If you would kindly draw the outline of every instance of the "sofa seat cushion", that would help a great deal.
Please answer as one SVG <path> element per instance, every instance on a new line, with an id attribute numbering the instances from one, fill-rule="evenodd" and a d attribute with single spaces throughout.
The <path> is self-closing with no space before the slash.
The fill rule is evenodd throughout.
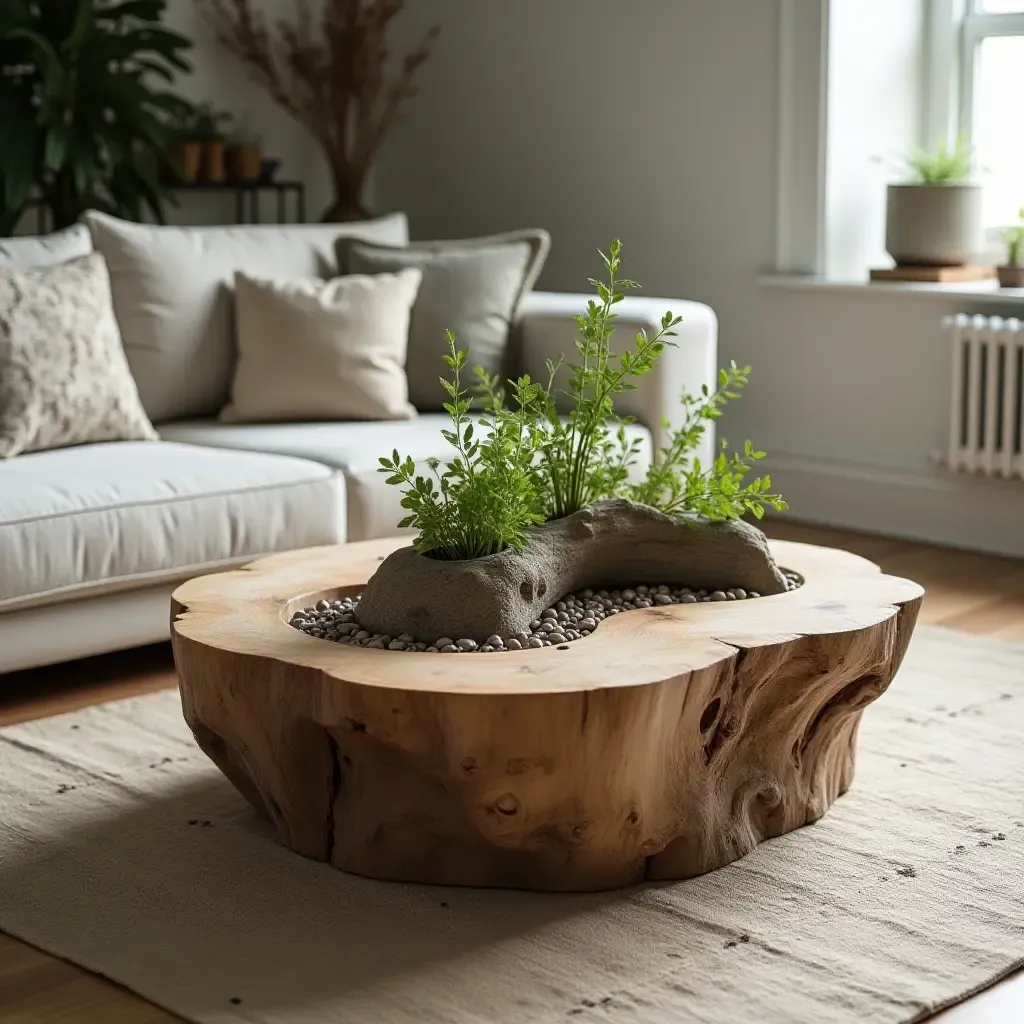
<path id="1" fill-rule="evenodd" d="M 319 462 L 248 452 L 219 450 L 164 442 L 122 442 L 94 444 L 24 455 L 0 464 L 0 613 L 117 590 L 176 580 L 245 562 L 263 554 L 300 547 L 340 542 L 345 539 L 345 500 L 343 476 Z"/>
<path id="2" fill-rule="evenodd" d="M 160 428 L 161 436 L 168 440 L 215 447 L 277 453 L 313 460 L 344 471 L 346 479 L 348 540 L 353 541 L 392 536 L 399 532 L 395 526 L 406 514 L 400 507 L 400 488 L 387 485 L 384 474 L 378 473 L 379 458 L 397 449 L 402 456 L 410 456 L 422 467 L 430 456 L 448 460 L 454 454 L 440 434 L 442 427 L 451 426 L 447 413 L 422 414 L 415 420 L 381 422 L 323 422 L 251 425 L 224 424 L 211 419 L 164 424 Z M 641 450 L 635 473 L 645 472 L 651 458 L 650 433 L 645 427 L 635 424 L 628 428 L 629 436 L 641 438 Z"/>

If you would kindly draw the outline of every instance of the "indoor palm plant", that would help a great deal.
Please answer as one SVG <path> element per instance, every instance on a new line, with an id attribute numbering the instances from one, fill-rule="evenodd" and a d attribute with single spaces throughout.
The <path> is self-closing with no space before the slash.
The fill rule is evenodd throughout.
<path id="1" fill-rule="evenodd" d="M 889 185 L 887 192 L 886 247 L 898 266 L 957 266 L 967 264 L 983 247 L 981 187 L 971 180 L 976 170 L 974 151 L 966 139 L 960 136 L 951 146 L 943 139 L 931 150 L 916 150 L 905 159 L 908 181 Z"/>
<path id="2" fill-rule="evenodd" d="M 45 0 L 3 0 L 0 10 L 0 235 L 10 234 L 28 205 L 37 200 L 47 209 L 53 228 L 69 226 L 88 208 L 97 208 L 138 220 L 146 210 L 160 221 L 167 194 L 158 173 L 174 137 L 173 123 L 186 117 L 191 105 L 165 87 L 179 72 L 191 69 L 184 56 L 192 43 L 161 25 L 167 0 Z"/>

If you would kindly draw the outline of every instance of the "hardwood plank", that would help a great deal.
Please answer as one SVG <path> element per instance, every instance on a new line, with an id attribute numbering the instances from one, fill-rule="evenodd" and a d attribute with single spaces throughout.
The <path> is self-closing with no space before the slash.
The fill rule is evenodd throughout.
<path id="1" fill-rule="evenodd" d="M 174 687 L 177 683 L 169 642 L 68 663 L 0 675 L 0 727 L 75 710 L 88 706 Z"/>
<path id="2" fill-rule="evenodd" d="M 991 599 L 964 612 L 949 616 L 939 621 L 943 625 L 980 635 L 993 636 L 1011 642 L 1024 642 L 1024 592 Z"/>
<path id="3" fill-rule="evenodd" d="M 0 1020 L 5 1024 L 181 1024 L 182 1019 L 144 1000 L 123 987 L 68 962 L 60 960 L 10 936 L 0 933 Z"/>
<path id="4" fill-rule="evenodd" d="M 928 589 L 920 621 L 1024 643 L 1024 562 L 798 522 L 786 517 L 769 519 L 763 526 L 770 537 L 845 548 L 878 563 L 885 571 L 914 578 Z M 180 1024 L 180 1020 L 112 982 L 0 933 L 0 1024 Z M 0 726 L 177 685 L 168 644 L 0 676 Z M 980 994 L 932 1018 L 938 1024 L 1006 1024 L 1024 1021 L 1024 971 L 1020 971 Z"/>

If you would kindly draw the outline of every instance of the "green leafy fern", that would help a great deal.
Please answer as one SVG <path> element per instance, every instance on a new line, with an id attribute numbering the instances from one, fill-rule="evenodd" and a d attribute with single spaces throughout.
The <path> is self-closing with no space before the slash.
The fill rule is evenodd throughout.
<path id="1" fill-rule="evenodd" d="M 682 318 L 667 311 L 653 335 L 640 331 L 629 346 L 617 352 L 613 347 L 617 306 L 636 283 L 619 276 L 621 245 L 616 240 L 602 256 L 606 279 L 591 282 L 598 295 L 577 319 L 576 361 L 564 368 L 562 359 L 547 364 L 548 381 L 543 385 L 526 376 L 507 382 L 476 367 L 473 387 L 483 412 L 474 424 L 472 391 L 463 381 L 468 356 L 448 331 L 445 360 L 452 377 L 441 381 L 450 399 L 444 406 L 452 425 L 441 433 L 453 450 L 451 460 L 428 459 L 423 471 L 411 457 L 398 454 L 380 460 L 380 471 L 388 475 L 388 483 L 403 488 L 402 506 L 408 513 L 399 525 L 416 529 L 415 549 L 438 559 L 470 559 L 524 546 L 529 530 L 540 522 L 570 515 L 593 501 L 624 496 L 684 521 L 698 517 L 720 522 L 750 514 L 760 519 L 766 506 L 785 510 L 783 497 L 772 492 L 768 475 L 748 478 L 753 465 L 765 456 L 747 440 L 741 453 L 727 453 L 725 445 L 709 467 L 693 456 L 727 401 L 738 398 L 749 377 L 750 367 L 722 369 L 715 392 L 705 386 L 698 398 L 683 394 L 684 421 L 654 458 L 642 483 L 630 483 L 639 455 L 639 441 L 627 436 L 633 418 L 615 413 L 615 397 L 637 388 L 635 380 L 653 371 Z M 555 386 L 564 372 L 566 386 Z"/>
<path id="2" fill-rule="evenodd" d="M 398 525 L 417 529 L 416 549 L 439 559 L 466 559 L 483 557 L 510 547 L 517 550 L 523 547 L 528 529 L 542 520 L 538 507 L 534 453 L 530 443 L 534 407 L 539 390 L 526 375 L 513 384 L 515 411 L 502 406 L 480 421 L 478 434 L 470 417 L 471 400 L 462 380 L 469 352 L 457 349 L 455 336 L 447 333 L 448 352 L 444 357 L 454 379 L 441 381 L 450 399 L 444 406 L 452 421 L 452 428 L 441 432 L 456 454 L 444 465 L 435 457 L 426 461 L 428 473 L 420 473 L 413 459 L 394 451 L 391 458 L 380 458 L 380 470 L 389 474 L 387 483 L 406 487 L 401 504 L 409 513 Z M 478 377 L 487 377 L 479 368 Z"/>
<path id="3" fill-rule="evenodd" d="M 709 425 L 720 418 L 726 401 L 739 398 L 749 379 L 750 366 L 739 368 L 733 361 L 728 369 L 719 370 L 718 387 L 713 393 L 704 384 L 700 398 L 684 394 L 682 398 L 685 414 L 682 426 L 670 434 L 669 444 L 656 453 L 645 479 L 641 484 L 628 488 L 628 496 L 634 500 L 660 509 L 668 515 L 680 517 L 697 516 L 716 521 L 733 519 L 749 513 L 761 519 L 766 505 L 782 511 L 789 507 L 780 495 L 770 492 L 771 483 L 769 475 L 756 477 L 748 483 L 744 482 L 754 463 L 764 458 L 766 453 L 757 450 L 748 439 L 744 445 L 743 454 L 726 452 L 727 443 L 722 441 L 722 451 L 706 469 L 692 454 L 699 446 Z"/>

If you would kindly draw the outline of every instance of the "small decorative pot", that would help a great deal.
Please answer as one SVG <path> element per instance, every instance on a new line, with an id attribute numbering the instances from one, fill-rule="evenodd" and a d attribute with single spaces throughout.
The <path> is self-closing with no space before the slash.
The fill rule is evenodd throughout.
<path id="1" fill-rule="evenodd" d="M 959 266 L 967 264 L 984 248 L 982 217 L 982 189 L 975 184 L 952 184 L 928 185 L 889 185 L 887 193 L 886 248 L 898 266 Z"/>
<path id="2" fill-rule="evenodd" d="M 1001 265 L 996 268 L 999 283 L 1001 288 L 1020 288 L 1024 289 L 1024 265 Z"/>
<path id="3" fill-rule="evenodd" d="M 260 179 L 262 160 L 261 148 L 259 144 L 234 144 L 228 147 L 226 155 L 228 177 L 233 182 L 252 182 Z"/>
<path id="4" fill-rule="evenodd" d="M 204 143 L 203 180 L 213 183 L 219 183 L 224 181 L 226 177 L 225 164 L 225 147 L 222 140 L 209 140 Z"/>
<path id="5" fill-rule="evenodd" d="M 178 178 L 184 182 L 195 182 L 199 175 L 202 161 L 202 144 L 196 141 L 180 141 L 173 144 L 170 151 L 170 155 Z"/>
<path id="6" fill-rule="evenodd" d="M 275 178 L 281 163 L 280 159 L 276 158 L 264 158 L 261 160 L 260 175 L 260 181 L 266 183 L 272 182 Z"/>

